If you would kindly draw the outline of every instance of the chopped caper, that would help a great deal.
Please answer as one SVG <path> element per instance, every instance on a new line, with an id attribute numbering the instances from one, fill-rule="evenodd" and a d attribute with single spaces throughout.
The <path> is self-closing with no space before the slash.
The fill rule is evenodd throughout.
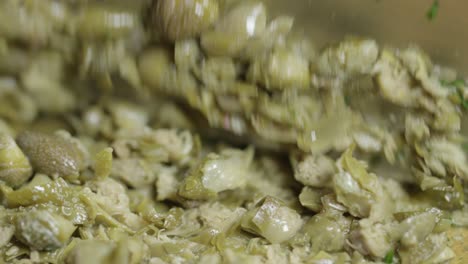
<path id="1" fill-rule="evenodd" d="M 266 197 L 263 201 L 259 202 L 258 206 L 250 211 L 243 217 L 241 225 L 244 230 L 263 236 L 269 241 L 273 243 L 280 243 L 292 238 L 301 227 L 302 225 L 302 221 L 300 215 L 292 209 L 284 205 L 276 199 L 271 197 Z"/>
<path id="2" fill-rule="evenodd" d="M 24 183 L 31 177 L 32 173 L 32 168 L 30 163 L 28 159 L 21 150 L 16 143 L 12 137 L 0 131 L 0 180 L 5 182 L 9 185 L 13 187 L 17 187 Z"/>

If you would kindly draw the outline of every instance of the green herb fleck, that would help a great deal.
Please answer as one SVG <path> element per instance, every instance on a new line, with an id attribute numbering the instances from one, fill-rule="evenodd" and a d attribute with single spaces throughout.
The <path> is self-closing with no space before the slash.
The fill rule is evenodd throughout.
<path id="1" fill-rule="evenodd" d="M 389 251 L 384 258 L 384 263 L 388 264 L 392 264 L 393 263 L 394 255 L 394 251 L 392 250 L 393 251 Z"/>
<path id="2" fill-rule="evenodd" d="M 427 19 L 431 21 L 435 19 L 438 13 L 439 7 L 439 2 L 438 0 L 434 0 L 433 4 L 431 6 L 427 12 L 426 15 Z"/>

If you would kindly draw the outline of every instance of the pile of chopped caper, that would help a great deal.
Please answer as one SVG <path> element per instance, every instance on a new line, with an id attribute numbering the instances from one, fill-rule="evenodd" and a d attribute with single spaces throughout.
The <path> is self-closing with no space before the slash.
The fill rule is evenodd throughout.
<path id="1" fill-rule="evenodd" d="M 464 136 L 461 131 L 465 111 L 468 88 L 453 69 L 433 63 L 423 51 L 413 46 L 403 49 L 384 48 L 372 39 L 349 37 L 338 43 L 317 49 L 311 40 L 293 30 L 294 18 L 289 16 L 270 17 L 265 3 L 257 0 L 151 0 L 126 1 L 62 0 L 2 0 L 0 4 L 0 263 L 65 263 L 69 264 L 116 263 L 389 263 L 446 263 L 456 256 L 448 244 L 446 232 L 452 225 L 466 226 L 468 214 L 466 203 L 468 171 Z"/>

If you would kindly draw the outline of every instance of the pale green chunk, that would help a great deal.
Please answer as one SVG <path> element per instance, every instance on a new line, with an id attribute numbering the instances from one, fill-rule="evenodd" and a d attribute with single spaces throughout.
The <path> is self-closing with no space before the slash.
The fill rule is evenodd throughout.
<path id="1" fill-rule="evenodd" d="M 246 231 L 260 235 L 272 243 L 280 243 L 292 238 L 297 233 L 301 227 L 303 222 L 299 214 L 294 210 L 284 205 L 278 200 L 272 197 L 267 197 L 258 203 L 257 207 L 246 213 L 241 222 L 241 227 Z"/>
<path id="2" fill-rule="evenodd" d="M 4 181 L 9 185 L 13 187 L 17 187 L 21 185 L 25 182 L 31 177 L 32 173 L 32 168 L 30 163 L 28 159 L 21 150 L 16 143 L 12 137 L 0 131 L 0 181 Z"/>

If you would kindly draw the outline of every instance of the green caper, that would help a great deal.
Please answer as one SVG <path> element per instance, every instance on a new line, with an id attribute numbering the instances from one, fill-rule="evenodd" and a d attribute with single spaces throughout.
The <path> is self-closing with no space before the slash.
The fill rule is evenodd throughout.
<path id="1" fill-rule="evenodd" d="M 52 250 L 64 246 L 69 239 L 76 228 L 72 223 L 61 216 L 44 210 L 33 210 L 17 216 L 15 220 L 15 225 L 16 229 L 15 236 L 20 241 L 28 246 L 32 249 L 41 250 Z"/>
<path id="2" fill-rule="evenodd" d="M 201 78 L 206 86 L 207 88 L 216 89 L 220 89 L 223 85 L 223 83 L 231 83 L 235 80 L 237 73 L 236 65 L 232 59 L 228 58 L 220 57 L 214 58 L 209 58 L 204 61 L 201 66 Z"/>
<path id="3" fill-rule="evenodd" d="M 244 48 L 246 44 L 246 39 L 242 38 L 238 38 L 235 34 L 219 31 L 210 31 L 204 32 L 201 36 L 201 45 L 203 49 L 208 55 L 215 56 L 234 56 L 240 52 Z"/>
<path id="4" fill-rule="evenodd" d="M 316 63 L 317 71 L 321 74 L 328 76 L 346 77 L 359 75 L 360 74 L 366 74 L 371 72 L 374 64 L 376 62 L 379 52 L 379 48 L 377 44 L 374 40 L 356 38 L 354 37 L 349 37 L 337 45 L 331 46 L 325 49 L 320 55 Z"/>
<path id="5" fill-rule="evenodd" d="M 85 158 L 82 152 L 72 141 L 59 136 L 30 131 L 26 131 L 19 134 L 17 138 L 17 143 L 29 159 L 35 171 L 38 172 L 53 176 L 63 177 L 67 179 L 74 179 L 79 176 L 79 172 L 85 167 Z"/>
<path id="6" fill-rule="evenodd" d="M 193 39 L 188 39 L 176 42 L 174 49 L 174 57 L 175 63 L 178 68 L 191 68 L 196 69 L 198 63 L 201 58 L 201 51 L 199 45 L 197 41 Z"/>
<path id="7" fill-rule="evenodd" d="M 280 243 L 292 238 L 301 227 L 302 225 L 302 221 L 300 215 L 294 210 L 286 206 L 279 200 L 270 196 L 267 196 L 258 203 L 256 207 L 247 212 L 243 217 L 241 221 L 241 225 L 242 229 L 248 232 L 262 236 L 272 243 Z"/>
<path id="8" fill-rule="evenodd" d="M 13 187 L 19 186 L 28 180 L 32 174 L 32 169 L 30 164 L 27 158 L 20 149 L 17 145 L 12 137 L 4 133 L 0 133 L 0 180 L 5 182 L 9 185 Z"/>
<path id="9" fill-rule="evenodd" d="M 265 31 L 266 25 L 266 9 L 264 4 L 260 2 L 253 2 L 247 1 L 234 6 L 216 25 L 215 29 L 211 31 L 205 32 L 201 35 L 201 45 L 207 54 L 213 56 L 237 56 L 247 43 L 248 39 L 258 35 Z"/>
<path id="10" fill-rule="evenodd" d="M 216 30 L 224 32 L 235 33 L 236 37 L 241 38 L 249 38 L 257 35 L 263 32 L 266 28 L 267 13 L 264 3 L 257 1 L 244 1 L 239 4 L 235 5 L 219 22 L 216 26 Z"/>
<path id="11" fill-rule="evenodd" d="M 163 48 L 158 48 L 147 51 L 143 53 L 139 61 L 139 70 L 141 78 L 144 84 L 149 86 L 150 88 L 159 89 L 163 88 L 164 89 L 167 85 L 170 74 L 173 70 L 173 66 L 169 52 Z"/>
<path id="12" fill-rule="evenodd" d="M 219 5 L 217 0 L 158 0 L 153 4 L 152 15 L 152 22 L 158 31 L 164 35 L 168 40 L 173 41 L 190 37 L 195 36 L 208 28 L 218 19 L 219 13 Z"/>
<path id="13" fill-rule="evenodd" d="M 305 223 L 304 227 L 302 230 L 311 241 L 315 250 L 324 250 L 333 252 L 342 250 L 342 249 L 346 242 L 346 234 L 345 230 L 348 230 L 351 222 L 350 220 L 338 214 L 328 214 L 323 212 L 315 215 Z"/>
<path id="14" fill-rule="evenodd" d="M 94 169 L 96 177 L 96 178 L 101 179 L 107 178 L 110 174 L 112 169 L 112 157 L 113 149 L 111 148 L 105 148 L 96 154 L 94 159 L 95 159 Z"/>
<path id="15" fill-rule="evenodd" d="M 261 58 L 253 63 L 249 69 L 248 78 L 253 81 L 259 82 L 264 85 L 268 89 L 276 89 L 297 88 L 301 89 L 309 87 L 310 78 L 309 69 L 309 63 L 307 59 L 293 52 L 283 49 L 278 49 L 268 55 Z"/>

